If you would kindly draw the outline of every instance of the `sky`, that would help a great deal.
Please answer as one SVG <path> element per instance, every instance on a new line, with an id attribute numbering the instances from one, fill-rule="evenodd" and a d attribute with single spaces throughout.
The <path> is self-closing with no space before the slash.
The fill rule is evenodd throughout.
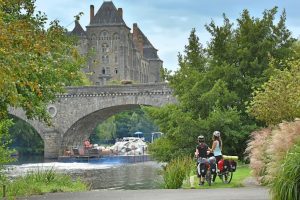
<path id="1" fill-rule="evenodd" d="M 300 34 L 300 0 L 204 0 L 113 0 L 115 7 L 123 9 L 123 18 L 128 27 L 132 28 L 132 23 L 137 23 L 139 27 L 158 51 L 158 55 L 163 62 L 164 67 L 170 70 L 174 71 L 178 69 L 178 62 L 177 58 L 178 52 L 183 52 L 185 46 L 188 42 L 188 38 L 192 28 L 196 28 L 196 33 L 201 43 L 205 46 L 210 40 L 210 36 L 205 28 L 205 24 L 209 24 L 212 20 L 218 25 L 222 25 L 222 16 L 224 12 L 234 25 L 244 9 L 249 10 L 251 16 L 257 18 L 261 18 L 264 10 L 277 6 L 279 11 L 274 21 L 278 21 L 281 12 L 285 9 L 287 14 L 286 24 L 294 37 L 299 38 Z M 95 9 L 95 14 L 101 6 L 104 0 L 36 0 L 36 9 L 45 13 L 50 21 L 59 20 L 61 25 L 71 31 L 74 27 L 74 16 L 81 12 L 85 14 L 80 18 L 80 23 L 84 29 L 89 23 L 89 11 L 90 5 L 94 5 Z"/>

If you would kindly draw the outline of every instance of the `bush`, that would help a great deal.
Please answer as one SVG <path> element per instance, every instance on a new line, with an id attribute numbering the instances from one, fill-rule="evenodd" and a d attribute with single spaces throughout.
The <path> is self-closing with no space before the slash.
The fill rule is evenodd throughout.
<path id="1" fill-rule="evenodd" d="M 263 184 L 272 184 L 274 178 L 277 178 L 278 172 L 282 168 L 281 164 L 287 153 L 300 139 L 300 120 L 297 120 L 293 122 L 284 122 L 273 128 L 263 129 L 259 131 L 252 133 L 252 140 L 248 143 L 248 147 L 245 152 L 249 153 L 250 162 L 250 166 L 252 169 L 254 176 L 258 177 L 258 180 Z"/>
<path id="2" fill-rule="evenodd" d="M 54 192 L 67 192 L 84 191 L 88 190 L 88 186 L 80 180 L 73 180 L 70 176 L 58 173 L 53 169 L 47 170 L 41 170 L 30 172 L 24 176 L 16 178 L 16 179 L 6 185 L 6 196 L 10 199 L 15 199 L 15 197 L 23 196 L 40 195 L 45 193 Z M 0 195 L 3 196 L 2 191 L 0 191 Z"/>
<path id="3" fill-rule="evenodd" d="M 269 161 L 267 154 L 267 149 L 269 146 L 270 138 L 272 134 L 272 129 L 270 128 L 265 128 L 258 131 L 251 133 L 251 136 L 252 140 L 248 142 L 248 146 L 246 149 L 246 154 L 248 154 L 248 157 L 250 161 L 249 165 L 252 170 L 252 174 L 256 177 L 260 183 L 264 183 L 267 168 L 267 164 Z"/>
<path id="4" fill-rule="evenodd" d="M 272 198 L 275 200 L 300 200 L 300 142 L 298 142 L 287 154 L 285 157 L 276 177 L 273 179 L 273 183 L 270 185 L 271 187 Z"/>
<path id="5" fill-rule="evenodd" d="M 189 177 L 190 173 L 192 169 L 195 165 L 195 163 L 191 157 L 185 156 L 187 157 L 179 157 L 170 161 L 170 164 L 169 162 L 164 170 L 163 175 L 163 176 L 165 188 L 170 189 L 176 189 L 181 187 L 185 178 Z"/>
<path id="6" fill-rule="evenodd" d="M 281 164 L 287 153 L 300 139 L 300 120 L 296 120 L 295 122 L 286 122 L 279 124 L 278 128 L 274 129 L 272 132 L 272 137 L 267 151 L 267 155 L 270 159 L 267 165 L 266 180 L 267 183 L 272 183 L 274 177 L 277 177 L 278 173 L 278 171 L 282 168 Z"/>

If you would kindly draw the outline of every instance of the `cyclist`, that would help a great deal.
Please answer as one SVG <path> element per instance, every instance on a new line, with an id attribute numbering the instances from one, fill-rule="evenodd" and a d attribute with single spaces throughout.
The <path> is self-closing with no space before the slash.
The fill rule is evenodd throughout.
<path id="1" fill-rule="evenodd" d="M 213 142 L 212 147 L 211 149 L 218 164 L 218 161 L 222 159 L 222 144 L 221 135 L 219 131 L 214 131 L 213 134 Z"/>
<path id="2" fill-rule="evenodd" d="M 214 131 L 213 134 L 213 140 L 212 147 L 211 149 L 213 153 L 215 158 L 216 158 L 216 162 L 218 165 L 218 163 L 222 158 L 222 146 L 221 133 L 218 131 Z M 214 175 L 213 178 L 213 182 L 215 181 L 216 175 Z"/>
<path id="3" fill-rule="evenodd" d="M 195 155 L 198 159 L 199 162 L 201 163 L 197 163 L 197 170 L 198 168 L 198 164 L 200 165 L 199 168 L 200 167 L 202 163 L 206 164 L 208 156 L 208 151 L 210 151 L 211 150 L 205 142 L 204 136 L 203 135 L 199 135 L 201 136 L 198 136 L 198 144 L 196 148 Z M 200 170 L 198 170 L 198 174 L 197 172 L 199 179 L 199 185 L 203 185 L 204 183 L 205 176 L 201 175 Z"/>

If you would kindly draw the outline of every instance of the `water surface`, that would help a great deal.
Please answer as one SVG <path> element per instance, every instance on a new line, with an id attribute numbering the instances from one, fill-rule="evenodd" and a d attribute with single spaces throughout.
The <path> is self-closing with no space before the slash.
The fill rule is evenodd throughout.
<path id="1" fill-rule="evenodd" d="M 127 163 L 116 160 L 118 159 L 110 160 L 105 160 L 101 160 L 93 161 L 85 162 L 87 161 L 75 162 L 36 162 L 38 163 L 30 162 L 16 163 L 8 166 L 8 175 L 13 178 L 22 175 L 26 174 L 26 172 L 41 170 L 48 170 L 52 169 L 58 172 L 67 174 L 74 178 L 74 179 L 79 178 L 86 182 L 90 185 L 92 189 L 156 189 L 161 187 L 162 179 L 161 175 L 159 175 L 159 170 L 161 169 L 161 165 L 159 163 L 152 161 L 133 163 Z"/>

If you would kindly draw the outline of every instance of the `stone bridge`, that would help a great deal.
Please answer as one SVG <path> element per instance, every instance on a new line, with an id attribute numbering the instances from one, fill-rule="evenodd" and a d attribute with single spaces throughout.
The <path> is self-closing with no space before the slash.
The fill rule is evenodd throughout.
<path id="1" fill-rule="evenodd" d="M 159 107 L 169 103 L 176 103 L 176 99 L 172 95 L 172 91 L 166 83 L 154 83 L 152 84 L 140 84 L 126 85 L 104 86 L 68 87 L 66 93 L 58 95 L 55 103 L 48 105 L 48 111 L 52 118 L 53 125 L 49 126 L 37 120 L 28 120 L 25 115 L 24 111 L 20 109 L 10 109 L 10 114 L 22 119 L 34 127 L 44 141 L 44 158 L 57 158 L 63 151 L 66 147 L 78 146 L 82 145 L 84 139 L 88 138 L 97 124 L 101 123 L 111 116 L 123 111 L 133 109 L 138 107 L 141 105 Z"/>

